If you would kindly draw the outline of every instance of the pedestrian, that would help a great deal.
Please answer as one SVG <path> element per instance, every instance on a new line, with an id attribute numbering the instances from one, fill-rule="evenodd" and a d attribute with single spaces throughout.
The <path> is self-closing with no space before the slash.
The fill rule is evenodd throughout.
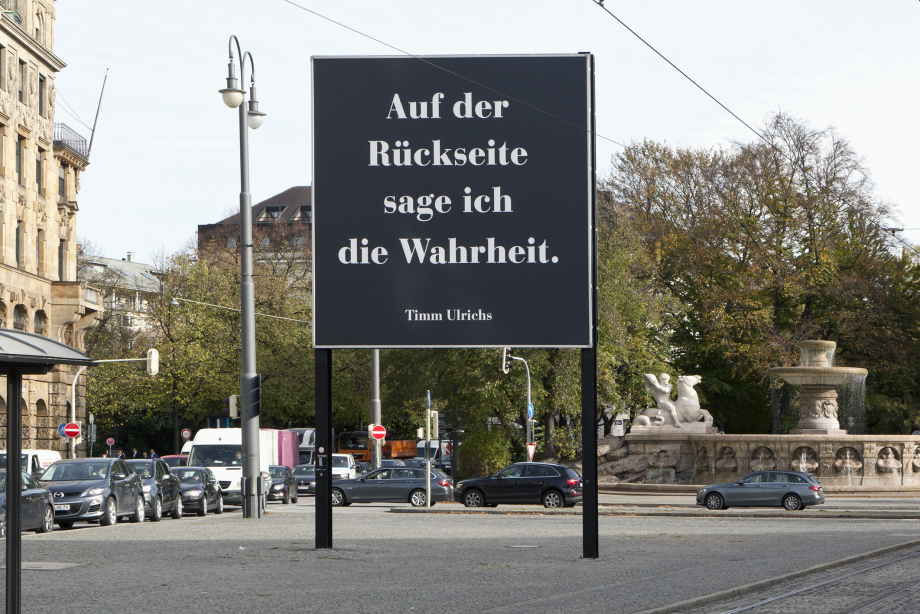
<path id="1" fill-rule="evenodd" d="M 150 451 L 150 458 L 152 459 L 156 459 L 160 457 L 158 455 L 153 448 L 151 448 Z"/>
<path id="2" fill-rule="evenodd" d="M 148 456 L 146 452 L 143 452 L 142 454 L 144 459 L 147 459 Z"/>
<path id="3" fill-rule="evenodd" d="M 125 454 L 123 450 L 119 450 L 119 452 L 117 458 L 119 459 L 123 459 L 125 458 Z"/>
<path id="4" fill-rule="evenodd" d="M 102 456 L 100 457 L 104 458 L 108 458 L 108 451 L 103 451 Z"/>
<path id="5" fill-rule="evenodd" d="M 136 459 L 140 458 L 138 452 L 136 448 L 133 448 L 132 451 L 132 459 Z"/>

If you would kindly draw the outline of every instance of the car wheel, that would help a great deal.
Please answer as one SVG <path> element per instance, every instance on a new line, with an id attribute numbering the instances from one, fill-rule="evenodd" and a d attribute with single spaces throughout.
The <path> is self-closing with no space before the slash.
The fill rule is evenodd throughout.
<path id="1" fill-rule="evenodd" d="M 206 516 L 207 512 L 207 494 L 203 494 L 198 507 L 197 514 L 199 516 Z"/>
<path id="2" fill-rule="evenodd" d="M 545 508 L 561 508 L 564 504 L 564 499 L 558 491 L 554 490 L 549 490 L 542 495 L 542 503 Z"/>
<path id="3" fill-rule="evenodd" d="M 117 523 L 117 517 L 116 502 L 114 497 L 109 497 L 106 501 L 104 514 L 99 521 L 102 526 L 111 526 Z M 63 522 L 58 524 L 64 526 Z"/>
<path id="4" fill-rule="evenodd" d="M 299 494 L 295 487 L 295 490 L 292 497 L 292 501 L 295 505 L 298 502 Z"/>
<path id="5" fill-rule="evenodd" d="M 409 497 L 409 501 L 413 507 L 425 507 L 427 498 L 425 491 L 420 489 L 412 491 Z"/>
<path id="6" fill-rule="evenodd" d="M 42 523 L 38 529 L 36 529 L 36 533 L 47 533 L 53 531 L 54 525 L 54 512 L 53 507 L 49 505 L 46 507 Z"/>
<path id="7" fill-rule="evenodd" d="M 72 528 L 74 523 L 73 521 L 60 521 L 56 523 L 62 528 L 67 529 L 68 529 Z"/>
<path id="8" fill-rule="evenodd" d="M 485 504 L 485 500 L 482 492 L 476 489 L 473 489 L 466 492 L 463 496 L 463 502 L 466 507 L 483 507 Z"/>
<path id="9" fill-rule="evenodd" d="M 711 493 L 706 496 L 705 500 L 705 504 L 708 509 L 713 510 L 718 510 L 723 509 L 724 505 L 724 501 L 722 497 L 717 493 Z"/>
<path id="10" fill-rule="evenodd" d="M 284 492 L 283 501 L 284 504 L 290 504 L 291 502 L 291 498 L 290 494 L 289 489 L 286 488 Z"/>
<path id="11" fill-rule="evenodd" d="M 224 511 L 224 505 L 223 501 L 222 494 L 218 493 L 218 501 L 216 509 L 213 511 L 217 514 L 222 514 Z"/>
<path id="12" fill-rule="evenodd" d="M 176 501 L 176 503 L 171 516 L 174 519 L 181 519 L 184 512 L 182 500 L 180 494 Z"/>
<path id="13" fill-rule="evenodd" d="M 152 514 L 150 520 L 153 522 L 159 522 L 162 518 L 162 501 L 160 497 L 155 497 L 152 507 Z"/>
<path id="14" fill-rule="evenodd" d="M 345 505 L 345 499 L 344 494 L 342 490 L 337 488 L 333 488 L 331 492 L 331 502 L 332 506 L 336 507 Z"/>
<path id="15" fill-rule="evenodd" d="M 135 506 L 135 510 L 133 514 L 129 518 L 130 523 L 139 523 L 144 521 L 145 515 L 144 499 L 142 495 L 138 495 Z"/>
<path id="16" fill-rule="evenodd" d="M 801 500 L 798 496 L 793 494 L 789 494 L 784 497 L 782 501 L 782 504 L 785 509 L 789 511 L 797 511 L 803 509 Z"/>

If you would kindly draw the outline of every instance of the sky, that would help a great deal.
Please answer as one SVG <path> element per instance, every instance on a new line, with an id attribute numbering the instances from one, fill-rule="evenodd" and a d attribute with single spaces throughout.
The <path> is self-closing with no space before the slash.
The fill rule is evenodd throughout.
<path id="1" fill-rule="evenodd" d="M 129 251 L 145 262 L 194 242 L 197 225 L 216 222 L 239 208 L 239 140 L 237 111 L 224 106 L 218 90 L 225 87 L 229 35 L 235 34 L 254 58 L 260 108 L 268 114 L 261 129 L 249 132 L 252 203 L 257 203 L 293 186 L 311 184 L 311 55 L 397 55 L 397 51 L 280 0 L 194 0 L 147 2 L 59 0 L 56 4 L 55 53 L 68 65 L 57 77 L 56 121 L 65 123 L 89 138 L 91 131 L 65 109 L 91 127 L 106 70 L 108 77 L 88 169 L 80 179 L 78 235 L 108 257 L 123 258 Z M 920 174 L 916 170 L 920 135 L 920 3 L 901 0 L 854 1 L 844 0 L 741 2 L 734 0 L 659 0 L 652 2 L 606 0 L 605 6 L 740 117 L 756 127 L 780 109 L 820 128 L 833 125 L 865 159 L 880 197 L 893 203 L 900 214 L 890 225 L 904 228 L 903 239 L 920 243 Z M 600 174 L 607 171 L 619 144 L 649 139 L 687 147 L 729 147 L 732 140 L 749 141 L 756 137 L 590 0 L 465 0 L 451 3 L 426 0 L 294 0 L 300 5 L 414 55 L 567 53 L 591 51 L 596 57 L 597 150 Z"/>

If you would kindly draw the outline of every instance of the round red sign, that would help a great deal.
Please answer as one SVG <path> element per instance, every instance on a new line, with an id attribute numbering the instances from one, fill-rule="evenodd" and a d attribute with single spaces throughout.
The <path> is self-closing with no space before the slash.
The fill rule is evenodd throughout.
<path id="1" fill-rule="evenodd" d="M 108 438 L 105 443 L 109 446 L 113 446 L 115 442 L 116 441 L 112 438 Z"/>
<path id="2" fill-rule="evenodd" d="M 377 440 L 381 440 L 385 439 L 387 432 L 385 428 L 381 425 L 377 425 L 372 428 L 371 434 L 373 438 Z"/>
<path id="3" fill-rule="evenodd" d="M 80 435 L 80 425 L 76 423 L 67 423 L 64 428 L 64 432 L 67 437 L 76 437 Z"/>
<path id="4" fill-rule="evenodd" d="M 191 430 L 186 428 L 181 431 L 181 437 L 186 440 L 190 439 L 191 437 Z"/>

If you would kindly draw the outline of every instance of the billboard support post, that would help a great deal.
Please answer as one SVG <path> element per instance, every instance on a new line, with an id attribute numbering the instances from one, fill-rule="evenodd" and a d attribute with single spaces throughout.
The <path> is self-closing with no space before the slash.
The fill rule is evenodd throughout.
<path id="1" fill-rule="evenodd" d="M 329 549 L 333 548 L 332 505 L 331 499 L 332 481 L 333 424 L 332 409 L 332 350 L 328 349 L 315 350 L 315 459 L 316 485 L 315 508 L 315 536 L 317 549 Z"/>

